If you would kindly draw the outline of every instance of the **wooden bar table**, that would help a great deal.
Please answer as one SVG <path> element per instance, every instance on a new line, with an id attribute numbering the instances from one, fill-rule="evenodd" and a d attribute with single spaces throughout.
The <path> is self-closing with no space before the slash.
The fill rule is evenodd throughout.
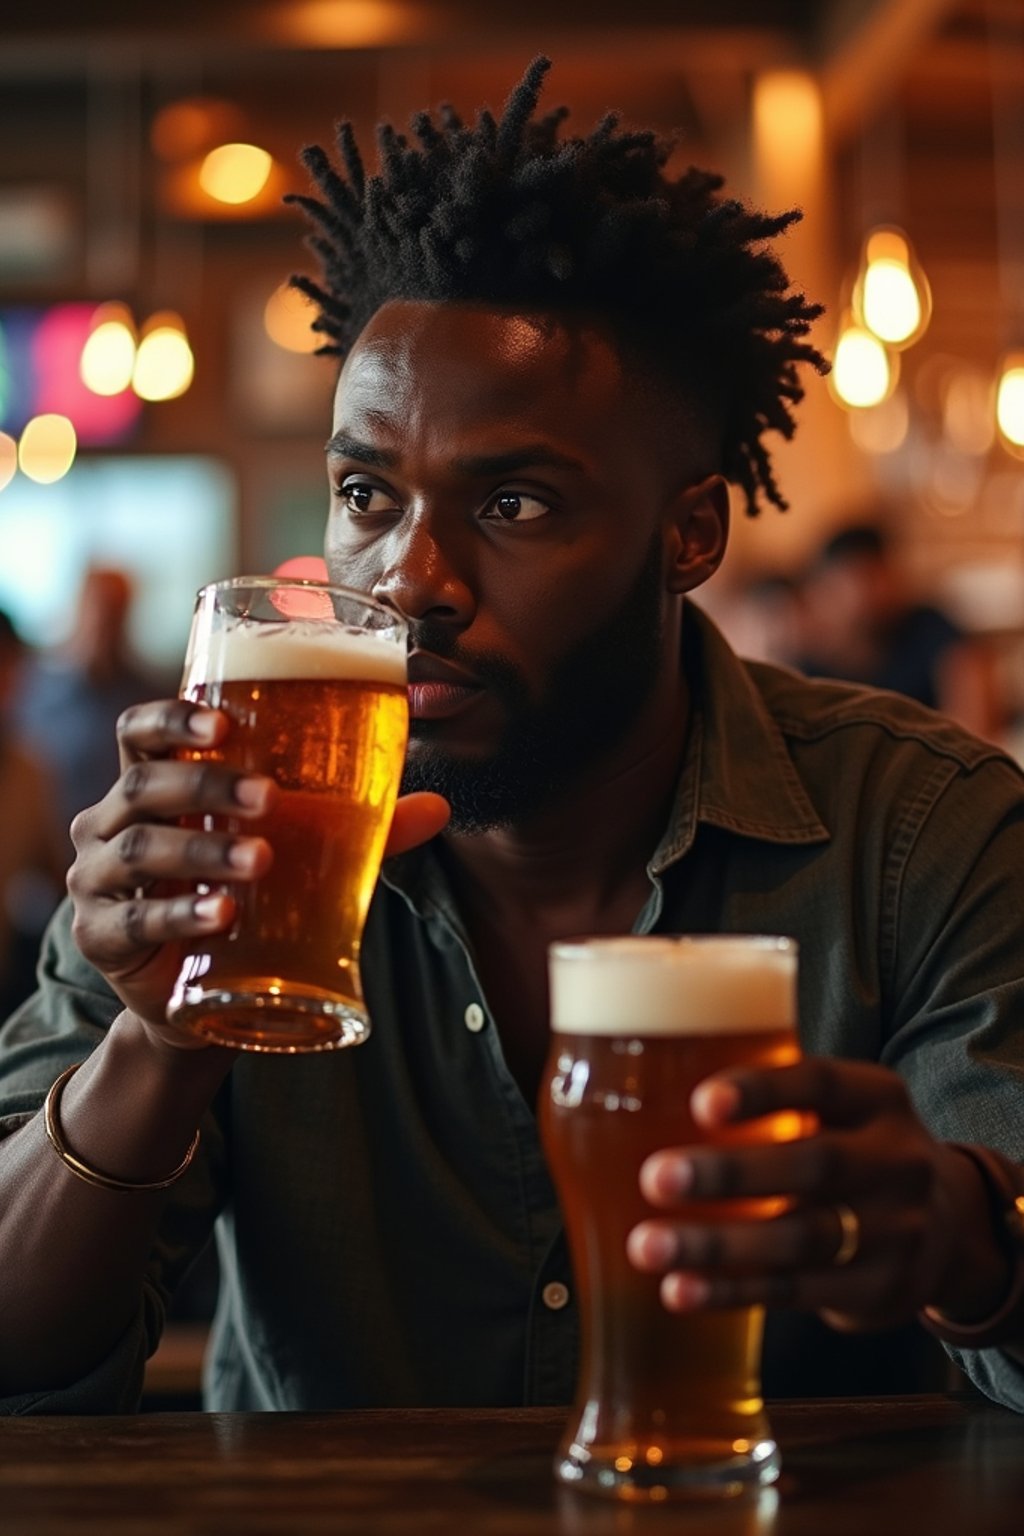
<path id="1" fill-rule="evenodd" d="M 1020 1536 L 1024 1531 L 1024 1419 L 969 1396 L 777 1403 L 770 1411 L 785 1462 L 779 1489 L 714 1505 L 623 1506 L 571 1492 L 554 1484 L 550 1463 L 564 1413 L 545 1409 L 384 1411 L 313 1414 L 156 1413 L 127 1417 L 47 1417 L 0 1420 L 0 1531 L 5 1536 L 330 1536 L 646 1536 Z"/>

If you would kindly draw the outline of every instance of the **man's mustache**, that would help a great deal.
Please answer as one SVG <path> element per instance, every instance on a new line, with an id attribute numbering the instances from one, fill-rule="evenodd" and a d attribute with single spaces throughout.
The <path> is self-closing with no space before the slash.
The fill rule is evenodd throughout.
<path id="1" fill-rule="evenodd" d="M 456 632 L 448 626 L 426 619 L 409 621 L 409 649 L 424 651 L 460 666 L 483 685 L 512 700 L 525 700 L 528 696 L 526 685 L 518 668 L 505 657 L 492 651 L 472 650 L 462 645 Z"/>

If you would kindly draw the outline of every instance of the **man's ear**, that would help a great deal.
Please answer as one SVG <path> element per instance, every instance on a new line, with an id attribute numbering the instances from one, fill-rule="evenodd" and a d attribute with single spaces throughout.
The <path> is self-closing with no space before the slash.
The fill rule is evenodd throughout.
<path id="1" fill-rule="evenodd" d="M 696 589 L 716 571 L 725 554 L 729 529 L 729 498 L 727 481 L 720 474 L 714 474 L 695 484 L 687 486 L 677 494 L 668 512 L 667 531 L 669 559 L 667 581 L 669 591 L 681 593 Z"/>

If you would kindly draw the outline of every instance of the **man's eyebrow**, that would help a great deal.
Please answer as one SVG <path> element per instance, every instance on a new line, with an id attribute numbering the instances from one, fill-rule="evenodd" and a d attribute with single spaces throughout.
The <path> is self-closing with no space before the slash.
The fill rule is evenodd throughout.
<path id="1" fill-rule="evenodd" d="M 376 468 L 393 468 L 398 462 L 398 454 L 363 443 L 340 431 L 333 434 L 325 445 L 325 453 L 330 456 L 346 457 Z"/>
<path id="2" fill-rule="evenodd" d="M 580 473 L 586 473 L 586 467 L 582 462 L 543 443 L 537 443 L 506 452 L 487 455 L 461 457 L 453 461 L 453 467 L 459 472 L 468 476 L 499 476 L 534 467 L 547 467 L 567 469 Z"/>

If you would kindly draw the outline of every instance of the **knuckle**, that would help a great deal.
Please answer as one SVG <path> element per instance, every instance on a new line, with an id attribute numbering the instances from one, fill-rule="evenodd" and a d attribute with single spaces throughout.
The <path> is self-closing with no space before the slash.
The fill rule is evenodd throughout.
<path id="1" fill-rule="evenodd" d="M 138 800 L 145 790 L 149 777 L 149 769 L 146 763 L 136 763 L 129 767 L 121 778 L 122 792 L 126 801 L 133 802 Z"/>
<path id="2" fill-rule="evenodd" d="M 115 724 L 116 737 L 120 741 L 130 736 L 140 713 L 140 706 L 134 705 L 128 707 L 119 714 Z"/>
<path id="3" fill-rule="evenodd" d="M 727 1256 L 727 1247 L 723 1230 L 714 1226 L 693 1228 L 686 1233 L 683 1245 L 687 1260 L 699 1268 L 719 1268 L 725 1263 Z"/>
<path id="4" fill-rule="evenodd" d="M 71 921 L 71 933 L 73 940 L 77 947 L 83 954 L 87 954 L 91 932 L 91 925 L 85 913 L 80 909 L 76 907 Z"/>
<path id="5" fill-rule="evenodd" d="M 137 865 L 145 856 L 150 846 L 150 837 L 148 828 L 141 824 L 135 824 L 122 831 L 117 840 L 117 856 L 126 867 L 130 876 L 138 873 Z"/>
<path id="6" fill-rule="evenodd" d="M 807 1187 L 835 1189 L 843 1182 L 846 1172 L 847 1156 L 835 1139 L 826 1136 L 810 1137 L 801 1151 L 802 1171 Z"/>
<path id="7" fill-rule="evenodd" d="M 126 938 L 132 947 L 142 947 L 146 944 L 145 929 L 146 918 L 144 903 L 140 900 L 132 900 L 125 903 L 122 912 L 122 926 Z"/>
<path id="8" fill-rule="evenodd" d="M 193 832 L 186 841 L 183 852 L 185 861 L 192 867 L 207 868 L 214 866 L 219 867 L 225 862 L 226 849 L 220 840 L 203 833 Z"/>
<path id="9" fill-rule="evenodd" d="M 741 1170 L 737 1159 L 724 1151 L 704 1157 L 696 1156 L 692 1159 L 694 1193 L 700 1197 L 731 1197 L 740 1192 L 741 1180 Z"/>
<path id="10" fill-rule="evenodd" d="M 190 793 L 192 800 L 198 805 L 204 805 L 210 802 L 219 800 L 223 796 L 222 775 L 214 764 L 202 760 L 193 765 L 191 778 Z"/>
<path id="11" fill-rule="evenodd" d="M 187 719 L 192 709 L 192 704 L 186 705 L 181 700 L 168 700 L 163 702 L 159 708 L 157 716 L 157 727 L 163 734 L 179 734 L 185 732 Z"/>
<path id="12" fill-rule="evenodd" d="M 76 813 L 70 824 L 69 833 L 74 847 L 79 850 L 92 839 L 92 830 L 94 819 L 94 807 L 87 807 Z"/>

